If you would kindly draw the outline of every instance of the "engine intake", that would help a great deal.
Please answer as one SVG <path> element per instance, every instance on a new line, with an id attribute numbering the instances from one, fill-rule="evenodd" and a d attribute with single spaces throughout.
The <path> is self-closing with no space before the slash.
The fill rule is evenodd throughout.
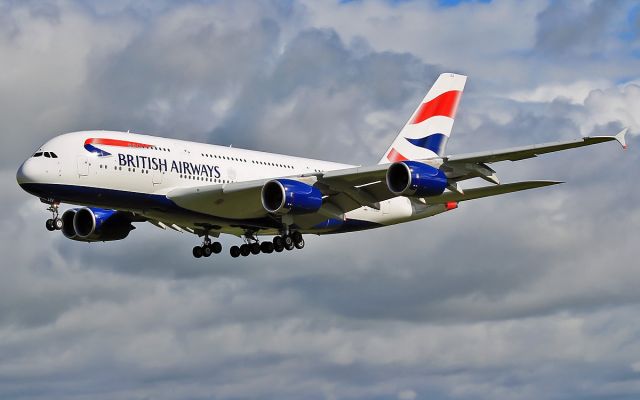
<path id="1" fill-rule="evenodd" d="M 67 210 L 62 216 L 63 226 L 62 231 L 65 237 L 75 240 L 88 242 L 121 240 L 127 237 L 130 231 L 134 229 L 129 220 L 124 214 L 115 210 L 108 210 L 97 208 L 90 208 L 85 208 Z"/>
<path id="2" fill-rule="evenodd" d="M 403 161 L 392 164 L 388 169 L 386 176 L 386 182 L 388 187 L 391 192 L 399 196 L 420 197 L 436 196 L 442 194 L 446 188 L 448 181 L 446 176 L 443 171 L 426 164 L 414 161 Z"/>
<path id="3" fill-rule="evenodd" d="M 262 205 L 267 212 L 281 215 L 290 213 L 293 214 L 303 214 L 316 212 L 322 207 L 322 193 L 316 188 L 305 183 L 289 179 L 277 179 L 266 182 L 262 188 L 261 197 Z"/>
<path id="4" fill-rule="evenodd" d="M 61 217 L 63 224 L 62 232 L 65 237 L 76 240 L 77 236 L 74 226 L 74 218 L 78 209 L 69 209 L 63 213 L 62 217 Z"/>

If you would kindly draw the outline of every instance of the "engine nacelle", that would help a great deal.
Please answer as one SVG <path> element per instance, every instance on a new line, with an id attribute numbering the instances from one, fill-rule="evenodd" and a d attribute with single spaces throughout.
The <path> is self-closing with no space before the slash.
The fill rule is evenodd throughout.
<path id="1" fill-rule="evenodd" d="M 262 188 L 261 197 L 263 208 L 270 213 L 282 215 L 290 213 L 293 214 L 303 214 L 316 212 L 322 207 L 322 193 L 316 188 L 305 183 L 289 179 L 277 179 L 266 182 Z"/>
<path id="2" fill-rule="evenodd" d="M 61 218 L 63 223 L 62 232 L 64 236 L 70 239 L 74 240 L 78 239 L 76 232 L 74 228 L 74 218 L 76 214 L 78 209 L 69 209 L 63 213 Z"/>
<path id="3" fill-rule="evenodd" d="M 88 208 L 84 208 L 67 210 L 62 216 L 63 226 L 62 231 L 65 237 L 74 240 L 89 242 L 100 241 L 109 241 L 120 240 L 126 238 L 131 230 L 135 229 L 131 224 L 130 220 L 123 214 L 115 210 L 109 210 L 97 208 Z"/>
<path id="4" fill-rule="evenodd" d="M 444 172 L 439 169 L 426 164 L 414 161 L 404 161 L 394 163 L 388 168 L 386 176 L 386 182 L 388 187 L 391 192 L 399 196 L 418 197 L 436 196 L 442 194 L 447 187 L 448 181 Z"/>

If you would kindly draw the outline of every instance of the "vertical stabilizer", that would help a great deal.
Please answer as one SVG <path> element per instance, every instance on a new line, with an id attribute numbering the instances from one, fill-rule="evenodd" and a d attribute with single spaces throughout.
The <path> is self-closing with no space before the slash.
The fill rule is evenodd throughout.
<path id="1" fill-rule="evenodd" d="M 450 73 L 445 73 L 440 75 L 423 100 L 380 160 L 379 164 L 407 160 L 432 158 L 444 155 L 445 146 L 450 136 L 456 112 L 466 81 L 467 76 Z"/>

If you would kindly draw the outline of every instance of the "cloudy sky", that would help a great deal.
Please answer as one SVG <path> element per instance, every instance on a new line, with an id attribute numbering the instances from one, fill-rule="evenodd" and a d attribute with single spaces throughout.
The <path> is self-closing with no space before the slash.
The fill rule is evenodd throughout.
<path id="1" fill-rule="evenodd" d="M 484 1 L 169 1 L 0 0 L 0 180 L 4 213 L 0 227 L 0 399 L 542 399 L 635 399 L 640 397 L 640 188 L 636 181 L 640 165 L 640 7 L 635 0 L 532 1 L 504 0 Z M 14 176 L 20 162 L 45 141 L 60 133 L 84 129 L 124 130 L 359 164 L 376 163 L 436 76 L 445 70 L 470 75 L 447 152 L 461 153 L 630 130 L 628 152 L 611 143 L 520 162 L 494 165 L 503 181 L 550 178 L 568 182 L 564 185 L 467 203 L 446 215 L 380 230 L 329 237 L 308 237 L 304 251 L 234 260 L 225 255 L 197 261 L 189 253 L 197 238 L 142 225 L 124 241 L 99 244 L 76 243 L 44 230 L 45 206 L 19 189 Z M 226 248 L 238 240 L 223 239 Z"/>

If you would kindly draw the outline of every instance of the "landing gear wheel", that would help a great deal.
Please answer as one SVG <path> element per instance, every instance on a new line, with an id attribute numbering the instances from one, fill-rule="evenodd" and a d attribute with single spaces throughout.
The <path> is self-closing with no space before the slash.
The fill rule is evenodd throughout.
<path id="1" fill-rule="evenodd" d="M 274 250 L 277 252 L 282 252 L 284 249 L 284 241 L 282 237 L 280 236 L 276 236 L 273 240 Z"/>
<path id="2" fill-rule="evenodd" d="M 284 245 L 285 249 L 289 251 L 292 250 L 295 246 L 293 240 L 290 236 L 285 236 L 284 239 Z"/>
<path id="3" fill-rule="evenodd" d="M 56 231 L 57 230 L 61 230 L 63 227 L 63 222 L 60 218 L 56 218 L 54 219 L 53 220 L 53 225 Z"/>
<path id="4" fill-rule="evenodd" d="M 212 252 L 212 248 L 211 245 L 205 245 L 203 246 L 202 247 L 202 254 L 204 257 L 208 257 L 211 256 Z"/>
<path id="5" fill-rule="evenodd" d="M 269 254 L 273 252 L 274 250 L 274 244 L 271 242 L 265 241 L 260 244 L 260 249 L 262 253 Z"/>
<path id="6" fill-rule="evenodd" d="M 56 229 L 54 225 L 54 220 L 52 219 L 47 219 L 45 225 L 47 230 L 49 231 L 53 231 Z"/>
<path id="7" fill-rule="evenodd" d="M 252 254 L 256 255 L 260 254 L 261 248 L 259 243 L 255 242 L 248 245 L 250 246 L 250 250 Z"/>
<path id="8" fill-rule="evenodd" d="M 299 241 L 294 241 L 294 244 L 297 249 L 303 249 L 305 245 L 305 242 L 303 238 L 301 236 Z"/>
<path id="9" fill-rule="evenodd" d="M 231 257 L 236 258 L 240 256 L 240 248 L 237 246 L 232 246 L 230 249 L 230 253 Z"/>
<path id="10" fill-rule="evenodd" d="M 203 256 L 203 248 L 199 246 L 195 246 L 193 249 L 193 255 L 195 258 L 199 258 Z"/>
<path id="11" fill-rule="evenodd" d="M 217 242 L 215 242 L 210 245 L 210 246 L 214 254 L 218 254 L 222 251 L 222 247 L 221 243 Z"/>
<path id="12" fill-rule="evenodd" d="M 302 234 L 298 231 L 296 231 L 291 234 L 292 241 L 293 239 L 294 244 L 304 240 L 303 239 Z"/>
<path id="13" fill-rule="evenodd" d="M 244 244 L 240 246 L 240 254 L 244 257 L 248 256 L 251 252 L 250 248 L 248 244 Z"/>

